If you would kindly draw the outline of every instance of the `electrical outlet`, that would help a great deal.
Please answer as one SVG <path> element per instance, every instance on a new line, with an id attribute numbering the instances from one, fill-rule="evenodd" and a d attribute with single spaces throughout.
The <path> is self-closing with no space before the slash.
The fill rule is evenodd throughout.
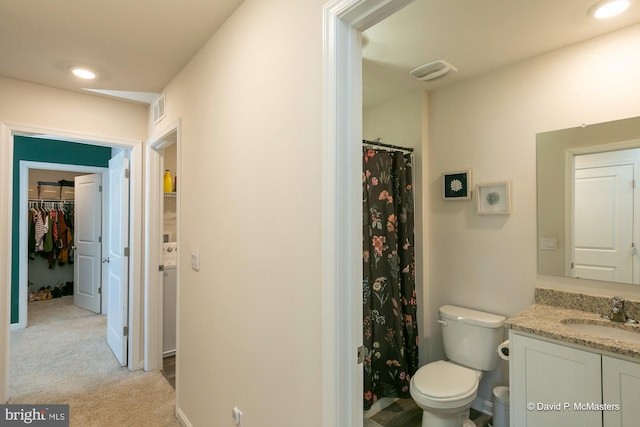
<path id="1" fill-rule="evenodd" d="M 239 427 L 244 427 L 243 424 L 243 413 L 239 408 L 235 407 L 232 410 L 232 418 L 234 422 L 235 425 Z"/>

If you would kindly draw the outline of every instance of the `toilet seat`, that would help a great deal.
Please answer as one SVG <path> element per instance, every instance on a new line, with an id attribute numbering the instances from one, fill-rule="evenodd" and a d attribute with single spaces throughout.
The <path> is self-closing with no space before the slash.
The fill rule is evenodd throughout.
<path id="1" fill-rule="evenodd" d="M 447 361 L 435 361 L 420 368 L 413 377 L 410 385 L 412 397 L 424 405 L 434 408 L 451 408 L 460 407 L 472 402 L 476 398 L 480 376 L 478 372 Z"/>

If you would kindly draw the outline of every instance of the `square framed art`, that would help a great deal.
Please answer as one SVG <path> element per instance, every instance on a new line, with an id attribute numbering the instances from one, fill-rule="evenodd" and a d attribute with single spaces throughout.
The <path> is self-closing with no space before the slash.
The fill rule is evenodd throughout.
<path id="1" fill-rule="evenodd" d="M 477 206 L 478 214 L 511 214 L 511 190 L 509 181 L 501 182 L 482 184 L 477 185 Z"/>
<path id="2" fill-rule="evenodd" d="M 471 199 L 472 192 L 471 191 L 472 187 L 471 178 L 471 169 L 468 170 L 443 173 L 442 195 L 444 200 L 467 200 Z"/>

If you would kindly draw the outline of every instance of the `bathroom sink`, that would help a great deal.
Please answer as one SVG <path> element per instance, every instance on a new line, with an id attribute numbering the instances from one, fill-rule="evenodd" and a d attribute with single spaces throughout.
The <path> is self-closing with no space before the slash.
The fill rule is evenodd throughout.
<path id="1" fill-rule="evenodd" d="M 611 339 L 621 341 L 626 341 L 632 343 L 640 344 L 640 330 L 636 331 L 614 327 L 613 325 L 599 324 L 563 322 L 565 326 L 566 326 L 577 332 L 599 338 Z"/>

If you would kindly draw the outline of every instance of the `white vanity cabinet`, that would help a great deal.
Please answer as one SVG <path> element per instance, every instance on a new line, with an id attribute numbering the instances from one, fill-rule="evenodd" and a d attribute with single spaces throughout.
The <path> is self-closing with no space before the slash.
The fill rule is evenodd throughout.
<path id="1" fill-rule="evenodd" d="M 558 426 L 567 427 L 602 427 L 602 411 L 575 411 L 574 403 L 602 404 L 602 386 L 601 355 L 587 351 L 517 334 L 510 330 L 510 404 L 511 426 L 524 427 Z"/>
<path id="2" fill-rule="evenodd" d="M 640 421 L 640 374 L 640 364 L 604 355 L 602 356 L 603 402 L 606 403 L 620 404 L 620 410 L 603 411 L 603 426 L 630 427 L 635 427 L 639 425 Z"/>
<path id="3" fill-rule="evenodd" d="M 556 342 L 520 334 L 510 330 L 510 405 L 511 425 L 521 427 L 557 426 L 570 427 L 638 427 L 640 418 L 640 363 L 629 361 Z"/>

